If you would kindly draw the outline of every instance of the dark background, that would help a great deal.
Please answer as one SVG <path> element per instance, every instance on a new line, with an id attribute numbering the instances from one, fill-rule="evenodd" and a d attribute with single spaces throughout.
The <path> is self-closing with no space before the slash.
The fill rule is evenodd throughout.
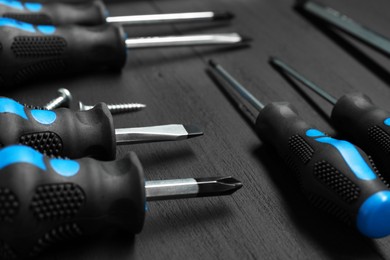
<path id="1" fill-rule="evenodd" d="M 287 100 L 294 104 L 302 117 L 327 133 L 334 133 L 326 117 L 331 112 L 331 106 L 313 94 L 307 92 L 320 106 L 314 110 L 309 98 L 300 94 L 268 64 L 268 57 L 275 54 L 337 97 L 352 90 L 366 92 L 378 105 L 390 111 L 390 63 L 388 59 L 342 33 L 319 28 L 314 22 L 295 11 L 291 0 L 129 0 L 121 1 L 109 0 L 108 7 L 112 15 L 215 10 L 234 12 L 237 18 L 230 23 L 208 23 L 187 25 L 139 27 L 126 28 L 129 36 L 159 35 L 224 32 L 239 32 L 254 39 L 251 48 L 181 48 L 129 51 L 127 64 L 120 74 L 100 73 L 31 84 L 25 87 L 1 93 L 24 103 L 42 105 L 55 96 L 58 88 L 65 87 L 72 91 L 75 101 L 81 100 L 87 104 L 103 101 L 108 103 L 133 102 L 147 103 L 148 107 L 142 112 L 115 116 L 115 126 L 120 127 L 143 126 L 173 123 L 191 123 L 204 127 L 204 137 L 181 142 L 123 146 L 118 148 L 118 158 L 130 150 L 136 151 L 144 165 L 146 177 L 150 179 L 160 179 L 232 175 L 241 180 L 245 186 L 232 196 L 227 197 L 157 202 L 150 203 L 143 232 L 135 237 L 125 237 L 114 234 L 103 237 L 89 238 L 79 244 L 53 250 L 45 255 L 45 259 L 272 259 L 390 258 L 390 239 L 370 240 L 310 207 L 295 185 L 291 172 L 277 156 L 275 152 L 260 141 L 251 127 L 205 72 L 208 59 L 213 58 L 222 65 L 261 100 L 266 102 Z M 367 1 L 363 0 L 321 0 L 326 4 L 389 37 L 390 3 L 386 0 Z"/>

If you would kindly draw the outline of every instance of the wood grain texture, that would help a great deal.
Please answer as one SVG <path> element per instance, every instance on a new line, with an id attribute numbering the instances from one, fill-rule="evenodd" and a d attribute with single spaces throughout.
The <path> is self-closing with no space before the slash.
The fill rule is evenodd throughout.
<path id="1" fill-rule="evenodd" d="M 213 58 L 227 69 L 256 96 L 264 102 L 287 100 L 294 104 L 303 118 L 329 133 L 334 132 L 326 118 L 331 109 L 329 105 L 311 93 L 303 97 L 267 63 L 270 55 L 278 56 L 337 96 L 353 91 L 367 92 L 378 105 L 390 110 L 390 79 L 389 60 L 341 33 L 322 29 L 292 8 L 293 0 L 158 0 L 142 1 L 131 0 L 113 1 L 108 4 L 111 15 L 212 10 L 228 10 L 236 13 L 236 19 L 228 23 L 126 28 L 129 36 L 224 32 L 237 31 L 254 39 L 251 48 L 184 48 L 129 51 L 127 64 L 122 73 L 114 74 L 99 73 L 31 84 L 26 87 L 1 93 L 23 102 L 41 105 L 56 95 L 57 88 L 65 87 L 71 90 L 75 99 L 87 103 L 104 102 L 145 102 L 149 107 L 143 112 L 115 116 L 116 127 L 141 126 L 170 123 L 193 123 L 204 127 L 205 136 L 184 142 L 134 145 L 118 147 L 118 158 L 131 150 L 136 151 L 144 165 L 147 179 L 156 179 L 232 175 L 243 181 L 244 187 L 233 196 L 227 197 L 159 202 L 150 203 L 143 232 L 135 237 L 125 237 L 114 234 L 96 238 L 63 249 L 57 248 L 46 254 L 43 259 L 343 259 L 390 259 L 390 239 L 370 240 L 310 207 L 295 185 L 292 173 L 281 161 L 273 150 L 258 139 L 251 127 L 206 74 L 207 60 Z M 358 0 L 322 0 L 322 3 L 329 5 L 389 37 L 390 3 L 385 0 L 370 1 Z M 319 104 L 314 110 L 310 98 Z"/>

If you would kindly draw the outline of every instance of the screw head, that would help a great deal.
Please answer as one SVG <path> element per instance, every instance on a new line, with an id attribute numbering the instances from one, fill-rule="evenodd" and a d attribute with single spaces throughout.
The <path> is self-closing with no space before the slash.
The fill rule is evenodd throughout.
<path id="1" fill-rule="evenodd" d="M 61 88 L 59 89 L 58 90 L 58 91 L 63 98 L 63 105 L 64 107 L 68 107 L 69 109 L 70 105 L 70 104 L 72 100 L 73 99 L 71 94 L 69 90 L 65 88 Z"/>
<path id="2" fill-rule="evenodd" d="M 84 104 L 80 101 L 79 102 L 79 110 L 82 111 L 86 110 L 86 108 Z"/>

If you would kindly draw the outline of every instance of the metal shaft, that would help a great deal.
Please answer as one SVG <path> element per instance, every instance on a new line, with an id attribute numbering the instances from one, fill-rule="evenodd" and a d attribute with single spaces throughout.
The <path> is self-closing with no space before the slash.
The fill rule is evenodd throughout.
<path id="1" fill-rule="evenodd" d="M 155 181 L 146 181 L 145 183 L 146 197 L 147 201 L 163 200 L 187 198 L 198 197 L 215 196 L 230 195 L 242 187 L 242 183 L 239 181 L 231 177 L 211 177 L 209 178 L 197 178 L 179 179 Z"/>
<path id="2" fill-rule="evenodd" d="M 225 13 L 218 13 L 207 11 L 209 12 L 194 12 L 178 13 L 160 14 L 138 15 L 125 16 L 109 17 L 105 18 L 107 23 L 119 23 L 123 25 L 143 25 L 166 24 L 192 22 L 212 21 L 219 20 L 225 20 L 233 18 L 232 14 L 227 12 Z"/>
<path id="3" fill-rule="evenodd" d="M 127 128 L 117 129 L 115 130 L 116 140 L 117 144 L 131 144 L 153 142 L 171 141 L 175 141 L 182 140 L 203 135 L 203 132 L 197 127 L 192 125 L 172 124 L 170 125 L 164 125 L 147 127 Z"/>
<path id="4" fill-rule="evenodd" d="M 130 38 L 125 41 L 127 48 L 131 49 L 161 47 L 169 47 L 192 46 L 217 45 L 231 45 L 244 43 L 249 40 L 245 38 L 236 33 L 221 33 L 219 34 L 211 34 L 195 35 L 173 36 L 150 37 L 134 38 Z"/>
<path id="5" fill-rule="evenodd" d="M 271 64 L 275 66 L 283 72 L 289 75 L 302 83 L 310 89 L 312 90 L 327 101 L 333 105 L 335 105 L 337 101 L 337 99 L 329 94 L 329 93 L 325 91 L 314 83 L 310 81 L 301 75 L 295 70 L 280 60 L 274 57 L 270 59 Z"/>
<path id="6" fill-rule="evenodd" d="M 316 17 L 321 19 L 334 26 L 342 30 L 356 38 L 375 48 L 383 53 L 388 56 L 390 56 L 390 39 L 373 31 L 372 30 L 361 25 L 345 15 L 329 7 L 323 6 L 317 3 L 310 1 L 303 1 L 299 6 L 305 11 Z"/>
<path id="7" fill-rule="evenodd" d="M 247 101 L 258 111 L 260 111 L 265 106 L 257 99 L 243 86 L 231 75 L 226 71 L 223 67 L 211 60 L 210 59 L 209 63 L 215 72 L 217 72 L 222 78 L 226 80 L 227 83 L 243 98 Z"/>

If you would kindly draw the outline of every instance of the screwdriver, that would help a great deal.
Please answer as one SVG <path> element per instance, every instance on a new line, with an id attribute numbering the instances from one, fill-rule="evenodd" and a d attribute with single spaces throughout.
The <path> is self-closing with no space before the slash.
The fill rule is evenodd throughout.
<path id="1" fill-rule="evenodd" d="M 366 27 L 361 25 L 355 21 L 343 14 L 331 8 L 312 1 L 302 0 L 304 1 L 297 1 L 297 8 L 304 11 L 309 14 L 345 32 L 360 41 L 372 47 L 387 56 L 390 56 L 390 39 Z"/>
<path id="2" fill-rule="evenodd" d="M 390 178 L 390 163 L 389 159 L 390 149 L 390 112 L 375 106 L 369 97 L 362 93 L 351 93 L 343 96 L 337 100 L 337 99 L 321 88 L 301 75 L 295 70 L 279 59 L 272 58 L 270 62 L 284 73 L 292 77 L 302 83 L 317 94 L 334 106 L 330 117 L 335 128 L 371 155 L 374 159 L 379 169 L 385 178 Z"/>
<path id="3" fill-rule="evenodd" d="M 11 0 L 4 0 L 0 2 L 0 17 L 6 17 L 33 24 L 40 25 L 65 25 L 70 24 L 85 25 L 89 26 L 94 25 L 101 25 L 107 23 L 118 23 L 124 25 L 143 25 L 166 24 L 189 22 L 200 22 L 209 21 L 228 20 L 233 18 L 233 14 L 228 12 L 222 13 L 210 12 L 195 12 L 177 13 L 159 14 L 137 15 L 109 17 L 108 12 L 102 1 L 96 1 L 80 4 L 74 4 L 54 2 L 46 3 L 26 2 Z"/>
<path id="4" fill-rule="evenodd" d="M 255 125 L 255 129 L 260 138 L 272 145 L 290 168 L 295 173 L 302 191 L 313 205 L 335 216 L 348 224 L 354 225 L 364 236 L 376 238 L 384 237 L 390 234 L 390 191 L 378 175 L 371 159 L 359 148 L 348 142 L 335 139 L 314 128 L 302 120 L 297 114 L 294 107 L 286 102 L 274 102 L 265 106 L 258 100 L 224 69 L 213 61 L 210 61 L 212 71 L 227 83 L 222 86 L 243 112 Z"/>
<path id="5" fill-rule="evenodd" d="M 188 178 L 184 179 L 145 181 L 141 164 L 135 153 L 131 152 L 123 158 L 117 161 L 103 162 L 88 158 L 77 160 L 50 158 L 29 147 L 19 145 L 15 145 L 0 149 L 0 179 L 2 184 L 0 190 L 0 238 L 2 242 L 2 256 L 7 259 L 21 258 L 35 256 L 53 244 L 61 244 L 66 240 L 73 240 L 78 239 L 82 236 L 90 236 L 102 235 L 105 231 L 114 229 L 132 233 L 139 233 L 143 227 L 145 215 L 146 201 L 164 200 L 199 197 L 230 195 L 242 187 L 241 182 L 231 177 Z"/>
<path id="6" fill-rule="evenodd" d="M 87 27 L 72 25 L 55 27 L 50 25 L 33 25 L 8 18 L 0 18 L 0 36 L 2 47 L 0 55 L 0 86 L 11 86 L 27 82 L 31 79 L 53 77 L 65 74 L 69 75 L 89 71 L 97 71 L 107 69 L 118 70 L 125 65 L 128 49 L 163 47 L 195 46 L 208 45 L 240 45 L 248 40 L 235 33 L 171 36 L 136 38 L 126 38 L 122 28 L 111 24 L 107 24 L 99 26 Z"/>
<path id="7" fill-rule="evenodd" d="M 15 144 L 21 144 L 33 147 L 37 150 L 50 156 L 60 156 L 74 159 L 89 156 L 99 159 L 110 160 L 114 159 L 116 154 L 116 144 L 120 145 L 153 142 L 182 140 L 203 135 L 203 132 L 197 126 L 177 124 L 146 127 L 126 128 L 114 129 L 113 118 L 106 104 L 102 103 L 96 105 L 93 109 L 85 111 L 75 111 L 65 108 L 61 108 L 50 110 L 30 109 L 11 99 L 4 97 L 0 97 L 0 124 L 2 127 L 0 134 L 0 146 L 5 146 Z"/>

